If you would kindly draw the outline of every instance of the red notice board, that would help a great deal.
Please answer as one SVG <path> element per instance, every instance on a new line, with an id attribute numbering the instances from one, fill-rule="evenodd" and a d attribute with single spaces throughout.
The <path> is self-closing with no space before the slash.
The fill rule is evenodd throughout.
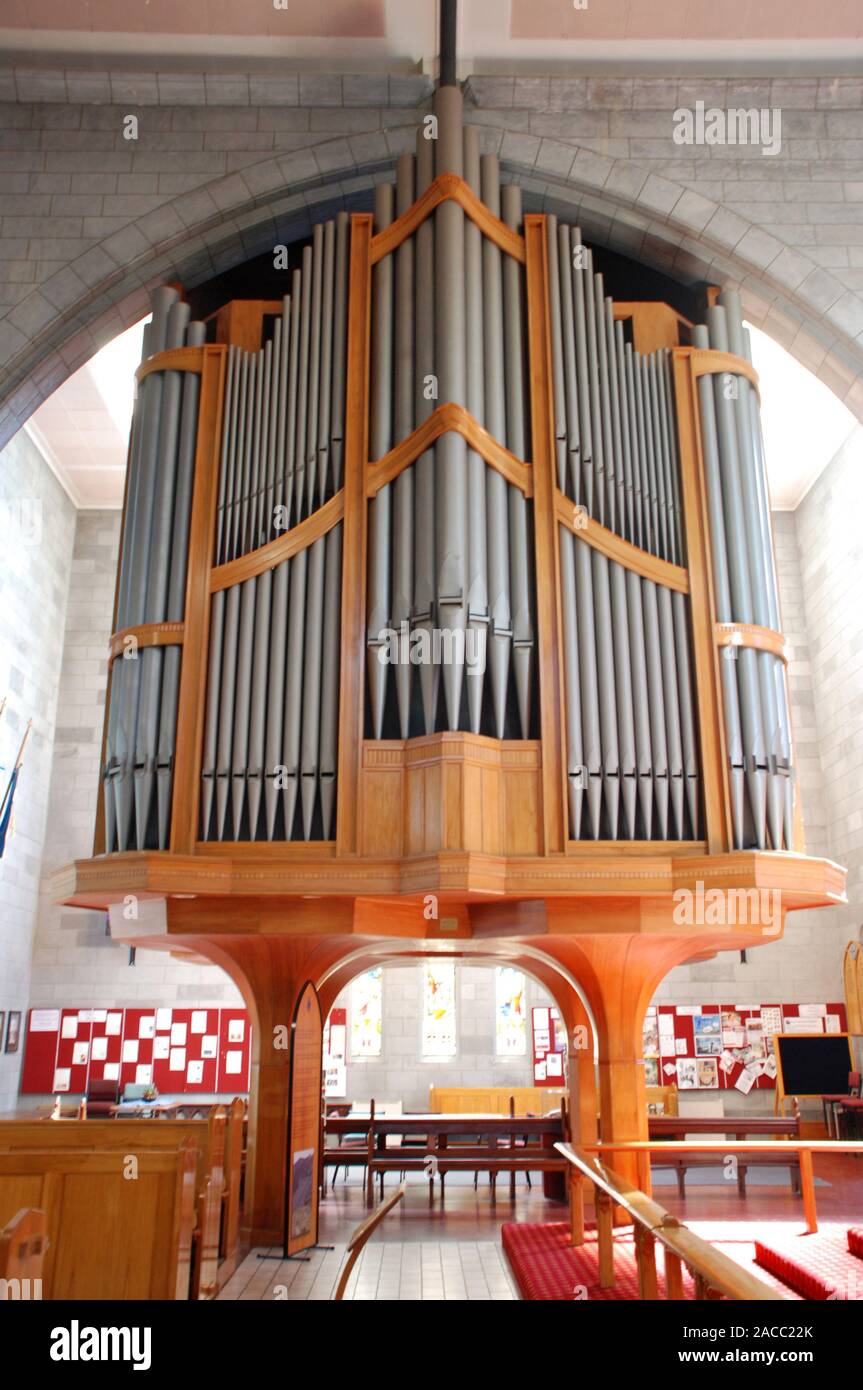
<path id="1" fill-rule="evenodd" d="M 761 1003 L 729 1004 L 676 1005 L 661 1005 L 649 1011 L 644 1030 L 646 1064 L 649 1084 L 676 1085 L 681 1089 L 729 1091 L 771 1090 L 775 1088 L 772 1037 L 775 1032 L 792 1031 L 798 1020 L 801 1031 L 845 1032 L 847 1011 L 841 1002 L 822 1005 Z M 681 1073 L 692 1073 L 692 1064 L 705 1061 L 705 1071 L 714 1081 L 713 1085 L 680 1086 Z M 719 1014 L 718 1026 L 709 1024 Z"/>
<path id="2" fill-rule="evenodd" d="M 91 1080 L 116 1080 L 121 1090 L 127 1084 L 154 1084 L 159 1094 L 242 1094 L 249 1089 L 251 1037 L 248 1015 L 243 1008 L 168 1008 L 154 1005 L 127 1009 L 109 1008 L 32 1009 L 28 1015 L 21 1083 L 22 1095 L 85 1094 Z"/>
<path id="3" fill-rule="evenodd" d="M 251 1032 L 247 1011 L 241 1009 L 221 1009 L 220 1014 L 220 1028 L 217 1089 L 219 1093 L 238 1090 L 247 1091 L 249 1087 L 251 1052 L 250 1036 Z"/>

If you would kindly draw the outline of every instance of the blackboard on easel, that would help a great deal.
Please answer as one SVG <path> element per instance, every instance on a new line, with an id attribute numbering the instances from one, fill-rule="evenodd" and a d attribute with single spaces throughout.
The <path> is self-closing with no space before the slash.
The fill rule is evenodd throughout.
<path id="1" fill-rule="evenodd" d="M 809 1098 L 819 1099 L 827 1094 L 845 1094 L 848 1089 L 848 1074 L 854 1067 L 849 1035 L 845 1033 L 837 1034 L 814 1033 L 810 1034 L 776 1034 L 773 1039 L 777 1065 L 777 1109 L 781 1109 L 786 1097 Z"/>

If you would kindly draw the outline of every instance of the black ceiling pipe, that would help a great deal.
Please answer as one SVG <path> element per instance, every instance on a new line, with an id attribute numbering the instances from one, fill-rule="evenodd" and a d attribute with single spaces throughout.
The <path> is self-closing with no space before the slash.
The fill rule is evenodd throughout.
<path id="1" fill-rule="evenodd" d="M 439 83 L 440 87 L 457 85 L 456 70 L 456 45 L 457 5 L 456 0 L 440 0 L 440 24 L 439 35 L 440 71 Z"/>

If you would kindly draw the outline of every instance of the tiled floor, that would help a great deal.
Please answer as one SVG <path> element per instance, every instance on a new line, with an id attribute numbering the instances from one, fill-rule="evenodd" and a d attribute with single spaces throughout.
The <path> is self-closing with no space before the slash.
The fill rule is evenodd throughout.
<path id="1" fill-rule="evenodd" d="M 368 1243 L 351 1275 L 345 1299 L 393 1301 L 468 1301 L 513 1300 L 517 1295 L 499 1244 L 491 1242 L 424 1242 Z M 251 1252 L 219 1295 L 219 1299 L 260 1300 L 330 1300 L 344 1256 L 344 1245 L 329 1252 L 313 1250 L 308 1262 L 260 1260 L 257 1251 Z"/>
<path id="2" fill-rule="evenodd" d="M 519 1297 L 501 1249 L 500 1226 L 505 1221 L 558 1221 L 565 1218 L 566 1207 L 544 1200 L 538 1181 L 529 1190 L 520 1178 L 515 1201 L 510 1201 L 507 1183 L 494 1200 L 486 1183 L 448 1186 L 445 1200 L 429 1204 L 425 1180 L 410 1184 L 405 1200 L 389 1214 L 367 1245 L 351 1277 L 346 1297 L 365 1300 L 509 1300 Z M 260 1260 L 256 1250 L 249 1253 L 218 1297 L 245 1300 L 296 1299 L 330 1300 L 350 1233 L 367 1214 L 360 1180 L 338 1182 L 321 1205 L 319 1240 L 335 1247 L 332 1251 L 312 1251 L 309 1261 Z M 755 1234 L 790 1238 L 803 1231 L 800 1199 L 791 1194 L 786 1180 L 781 1186 L 749 1185 L 745 1201 L 738 1197 L 735 1183 L 714 1186 L 688 1185 L 686 1199 L 679 1199 L 675 1187 L 656 1185 L 655 1198 L 706 1238 L 721 1244 L 731 1256 L 747 1264 Z M 863 1160 L 820 1155 L 816 1161 L 818 1214 L 822 1223 L 863 1224 Z"/>

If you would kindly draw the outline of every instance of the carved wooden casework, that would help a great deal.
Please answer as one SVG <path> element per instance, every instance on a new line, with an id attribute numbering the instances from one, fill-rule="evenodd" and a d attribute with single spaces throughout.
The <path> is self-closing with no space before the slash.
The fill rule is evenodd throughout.
<path id="1" fill-rule="evenodd" d="M 316 982 L 325 1010 L 351 976 L 386 957 L 409 959 L 431 950 L 518 963 L 553 990 L 569 1025 L 588 1020 L 600 1043 L 599 1099 L 604 1138 L 642 1138 L 645 1126 L 639 1036 L 645 1007 L 666 971 L 685 960 L 764 942 L 781 933 L 786 911 L 843 901 L 845 873 L 829 861 L 805 857 L 799 808 L 794 853 L 733 852 L 719 672 L 720 648 L 730 643 L 784 653 L 782 634 L 716 622 L 696 384 L 700 373 L 731 370 L 758 384 L 748 362 L 679 344 L 680 315 L 663 304 L 617 304 L 617 316 L 631 320 L 636 346 L 672 348 L 687 567 L 671 565 L 618 538 L 595 521 L 581 522 L 556 483 L 552 410 L 549 272 L 545 217 L 527 214 L 522 236 L 493 216 L 460 178 L 441 175 L 411 208 L 375 237 L 369 213 L 351 217 L 344 483 L 328 503 L 279 539 L 219 569 L 213 561 L 218 457 L 228 346 L 258 347 L 264 316 L 280 307 L 267 301 L 232 302 L 217 313 L 215 343 L 149 359 L 138 375 L 166 366 L 201 373 L 201 387 L 184 624 L 177 630 L 114 634 L 110 655 L 118 656 L 126 639 L 183 646 L 170 851 L 105 855 L 100 812 L 93 858 L 70 865 L 55 878 L 55 895 L 67 904 L 111 909 L 111 934 L 130 943 L 207 957 L 230 971 L 257 1023 L 248 1226 L 257 1239 L 279 1232 L 282 1191 L 271 1170 L 283 1157 L 286 1096 L 283 1064 L 265 1050 L 271 1028 L 285 1022 L 307 978 Z M 539 663 L 539 738 L 515 742 L 448 732 L 403 740 L 365 738 L 365 609 L 368 500 L 446 430 L 458 430 L 485 461 L 532 500 Z M 204 843 L 199 836 L 199 797 L 211 594 L 299 552 L 340 521 L 344 528 L 336 839 L 322 842 Z M 688 596 L 701 760 L 703 837 L 699 842 L 571 840 L 567 821 L 559 526 L 625 567 Z M 369 459 L 369 351 L 372 266 L 397 248 L 444 199 L 455 199 L 486 236 L 525 266 L 532 430 L 530 459 L 517 459 L 460 406 L 443 401 L 427 421 L 377 462 Z M 674 923 L 674 892 L 698 884 L 782 893 L 779 924 L 682 928 Z M 581 1056 L 571 1070 L 574 1112 L 588 1128 L 595 1113 L 592 1057 Z M 117 906 L 132 895 L 142 908 L 131 921 Z"/>

